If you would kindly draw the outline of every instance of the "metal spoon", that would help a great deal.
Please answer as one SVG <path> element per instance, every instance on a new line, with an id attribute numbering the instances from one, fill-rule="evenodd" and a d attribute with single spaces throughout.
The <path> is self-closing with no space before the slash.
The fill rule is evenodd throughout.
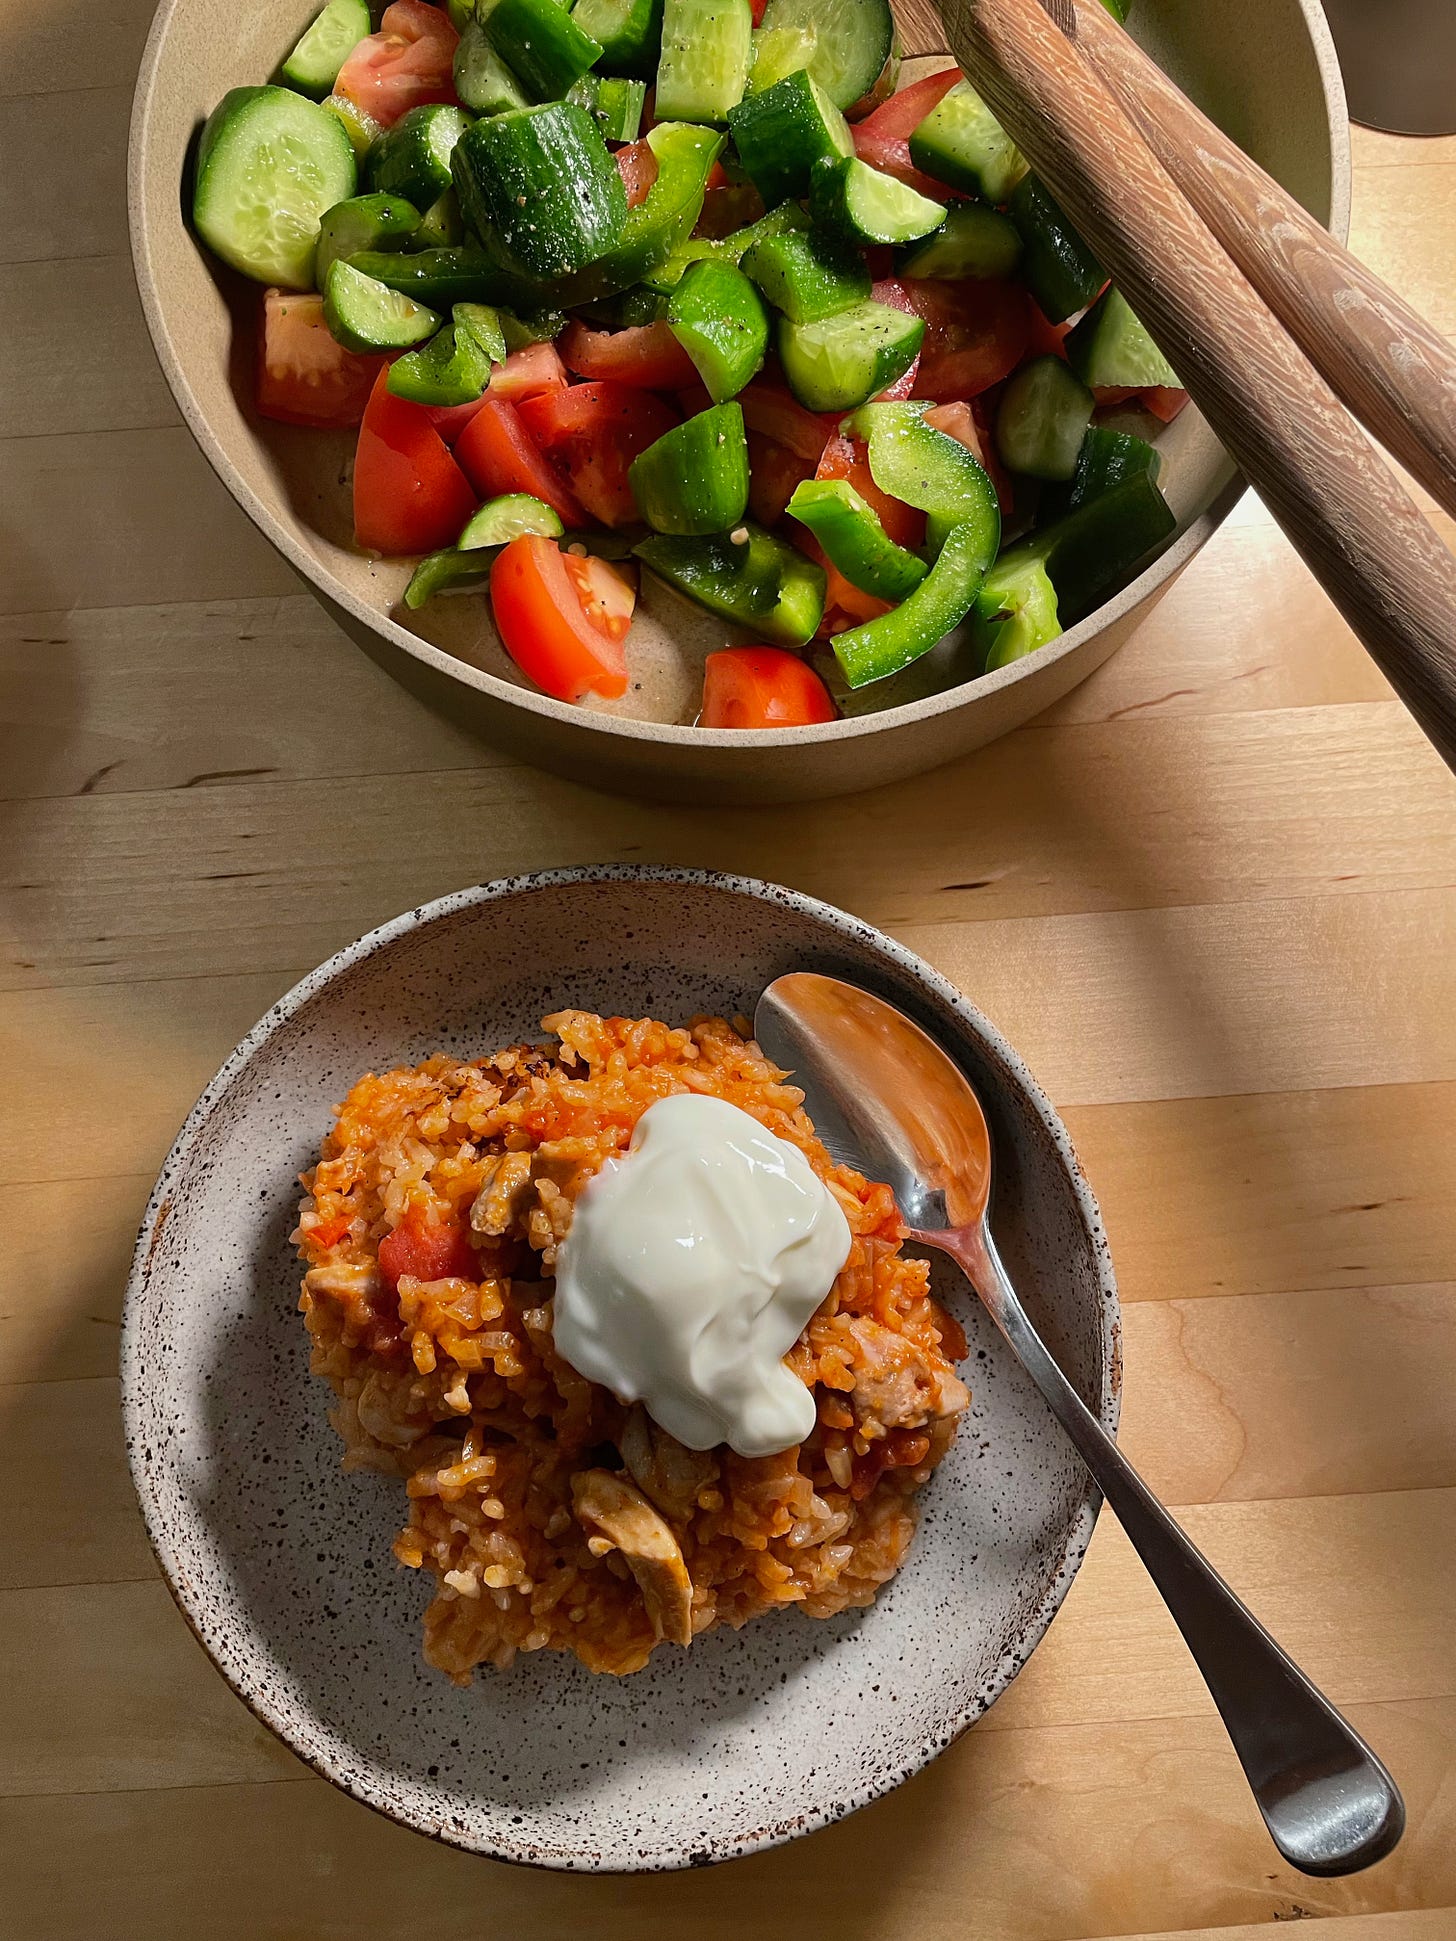
<path id="1" fill-rule="evenodd" d="M 992 1181 L 991 1135 L 973 1087 L 944 1051 L 895 1007 L 855 986 L 815 973 L 781 976 L 766 989 L 755 1010 L 755 1033 L 764 1054 L 796 1076 L 819 1134 L 832 1154 L 891 1186 L 915 1243 L 942 1250 L 960 1265 L 990 1315 L 1041 1391 L 1147 1567 L 1193 1654 L 1232 1740 L 1270 1834 L 1285 1860 L 1310 1875 L 1332 1876 L 1357 1871 L 1392 1851 L 1406 1821 L 1402 1797 L 1380 1760 L 1267 1633 L 1168 1515 L 1082 1401 L 1032 1325 L 1001 1263 L 986 1221 Z"/>

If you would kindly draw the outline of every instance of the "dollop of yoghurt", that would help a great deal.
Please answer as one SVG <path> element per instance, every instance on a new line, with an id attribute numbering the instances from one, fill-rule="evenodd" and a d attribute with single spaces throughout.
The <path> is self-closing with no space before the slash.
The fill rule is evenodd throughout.
<path id="1" fill-rule="evenodd" d="M 655 1421 L 689 1448 L 705 1449 L 724 1442 L 745 1458 L 771 1455 L 805 1440 L 817 1419 L 813 1395 L 782 1362 L 848 1258 L 852 1236 L 842 1209 L 799 1150 L 724 1099 L 683 1093 L 658 1100 L 640 1117 L 625 1158 L 608 1161 L 577 1198 L 572 1225 L 557 1261 L 553 1330 L 557 1349 L 584 1377 L 607 1386 L 624 1402 L 642 1402 Z"/>

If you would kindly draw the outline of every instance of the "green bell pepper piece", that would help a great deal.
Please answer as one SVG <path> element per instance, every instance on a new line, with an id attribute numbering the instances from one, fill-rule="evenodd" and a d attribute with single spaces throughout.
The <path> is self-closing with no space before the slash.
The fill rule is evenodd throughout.
<path id="1" fill-rule="evenodd" d="M 435 407 L 451 407 L 473 402 L 482 396 L 489 381 L 492 361 L 485 346 L 468 325 L 453 321 L 445 325 L 427 344 L 396 359 L 389 369 L 386 387 L 392 394 L 418 404 Z"/>
<path id="2" fill-rule="evenodd" d="M 457 329 L 466 332 L 481 348 L 491 363 L 503 363 L 507 356 L 507 347 L 499 313 L 493 306 L 463 301 L 453 306 L 452 319 Z"/>
<path id="3" fill-rule="evenodd" d="M 833 650 L 851 687 L 860 688 L 898 672 L 934 648 L 970 611 L 985 570 L 982 523 L 974 518 L 952 528 L 926 578 L 893 610 L 834 637 Z"/>
<path id="4" fill-rule="evenodd" d="M 776 645 L 801 646 L 813 639 L 823 615 L 826 582 L 823 570 L 778 536 L 750 523 L 746 525 L 747 540 L 736 545 L 726 533 L 696 539 L 653 535 L 633 548 L 637 556 L 672 586 L 715 615 L 749 629 L 759 639 Z"/>
<path id="5" fill-rule="evenodd" d="M 1029 548 L 1012 548 L 987 573 L 976 596 L 972 620 L 972 635 L 982 659 L 983 671 L 990 672 L 1008 665 L 1052 641 L 1062 633 L 1056 591 L 1034 544 Z"/>
<path id="6" fill-rule="evenodd" d="M 676 339 L 688 353 L 715 405 L 737 395 L 762 367 L 768 343 L 769 321 L 764 302 L 748 277 L 734 264 L 708 259 L 690 265 L 674 289 L 667 310 L 667 321 Z"/>
<path id="7" fill-rule="evenodd" d="M 658 164 L 658 175 L 644 200 L 629 211 L 617 245 L 594 263 L 555 286 L 554 300 L 567 308 L 614 294 L 637 284 L 685 243 L 701 212 L 708 176 L 724 142 L 723 132 L 686 123 L 663 122 L 652 129 L 646 138 Z"/>
<path id="8" fill-rule="evenodd" d="M 703 411 L 674 427 L 639 454 L 629 467 L 628 480 L 644 520 L 658 532 L 686 536 L 724 532 L 740 523 L 748 505 L 749 465 L 742 409 L 736 402 L 727 402 Z"/>
<path id="9" fill-rule="evenodd" d="M 861 407 L 851 420 L 851 431 L 866 442 L 870 474 L 880 489 L 928 514 L 927 550 L 933 555 L 955 527 L 970 526 L 977 537 L 979 569 L 983 571 L 993 562 L 1000 542 L 1000 512 L 993 483 L 975 456 L 956 439 L 923 421 L 927 403 L 908 401 L 871 403 Z"/>
<path id="10" fill-rule="evenodd" d="M 889 538 L 875 510 L 846 480 L 801 481 L 787 505 L 787 512 L 809 528 L 834 566 L 857 588 L 891 602 L 903 601 L 927 575 L 925 562 Z"/>

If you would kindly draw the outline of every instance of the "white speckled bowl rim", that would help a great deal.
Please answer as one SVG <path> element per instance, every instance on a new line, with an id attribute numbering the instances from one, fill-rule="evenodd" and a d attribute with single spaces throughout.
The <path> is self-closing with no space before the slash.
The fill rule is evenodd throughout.
<path id="1" fill-rule="evenodd" d="M 148 1534 L 170 1592 L 193 1633 L 235 1693 L 313 1771 L 381 1814 L 441 1842 L 501 1860 L 550 1870 L 608 1874 L 675 1871 L 766 1850 L 840 1820 L 897 1787 L 955 1742 L 1011 1684 L 1060 1608 L 1090 1543 L 1102 1499 L 1090 1480 L 1059 1550 L 1046 1559 L 1046 1588 L 988 1677 L 938 1738 L 902 1769 L 887 1765 L 831 1807 L 785 1816 L 728 1845 L 701 1844 L 638 1861 L 608 1862 L 592 1851 L 543 1854 L 497 1828 L 491 1836 L 420 1815 L 348 1759 L 349 1745 L 327 1722 L 314 1718 L 330 1748 L 301 1742 L 284 1705 L 256 1687 L 240 1663 L 225 1626 L 213 1622 L 196 1592 L 187 1553 L 168 1536 L 157 1489 L 141 1451 L 152 1428 L 144 1409 L 142 1369 L 147 1343 L 137 1334 L 136 1319 L 168 1205 L 206 1141 L 211 1117 L 256 1053 L 306 1005 L 351 968 L 421 928 L 466 909 L 544 890 L 601 884 L 677 885 L 719 891 L 788 909 L 836 938 L 878 955 L 949 1009 L 961 1027 L 1003 1071 L 1052 1148 L 1090 1245 L 1100 1296 L 1098 1418 L 1110 1434 L 1118 1428 L 1122 1383 L 1121 1330 L 1116 1284 L 1099 1209 L 1061 1120 L 1020 1057 L 991 1022 L 933 967 L 869 923 L 807 894 L 762 880 L 705 869 L 606 864 L 532 872 L 461 890 L 418 906 L 359 938 L 305 976 L 273 1005 L 227 1057 L 186 1118 L 165 1161 L 143 1214 L 126 1290 L 120 1355 L 123 1425 L 129 1466 Z M 914 1577 L 914 1550 L 901 1575 Z M 1060 1434 L 1048 1413 L 1047 1438 Z"/>

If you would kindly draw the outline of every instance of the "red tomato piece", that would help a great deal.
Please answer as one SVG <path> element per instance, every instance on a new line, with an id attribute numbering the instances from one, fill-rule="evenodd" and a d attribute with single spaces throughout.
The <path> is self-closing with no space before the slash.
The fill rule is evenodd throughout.
<path id="1" fill-rule="evenodd" d="M 812 469 L 817 466 L 835 429 L 837 418 L 817 414 L 800 405 L 784 385 L 758 378 L 746 386 L 738 395 L 747 429 L 773 440 L 804 459 Z"/>
<path id="2" fill-rule="evenodd" d="M 396 0 L 384 12 L 379 31 L 360 42 L 348 57 L 335 82 L 334 91 L 348 99 L 382 128 L 390 126 L 413 107 L 435 102 L 454 103 L 453 60 L 459 37 L 442 9 L 417 0 Z"/>
<path id="3" fill-rule="evenodd" d="M 1034 299 L 1028 298 L 1029 329 L 1027 355 L 1032 356 L 1054 355 L 1066 360 L 1065 340 L 1073 325 L 1071 320 L 1054 324 L 1047 319 Z"/>
<path id="4" fill-rule="evenodd" d="M 940 402 L 969 399 L 1009 376 L 1026 353 L 1029 336 L 1029 299 L 1022 285 L 1005 281 L 906 279 L 902 285 L 914 309 L 925 319 L 926 325 L 914 395 Z"/>
<path id="5" fill-rule="evenodd" d="M 722 186 L 714 186 L 710 180 L 692 235 L 699 238 L 722 239 L 759 219 L 766 211 L 760 193 L 750 184 L 733 184 L 725 178 Z"/>
<path id="6" fill-rule="evenodd" d="M 655 394 L 610 380 L 597 380 L 543 393 L 520 403 L 517 411 L 524 428 L 545 455 L 569 477 L 577 499 L 592 517 L 610 528 L 633 523 L 640 517 L 628 478 L 628 468 L 635 458 L 679 421 L 674 409 Z"/>
<path id="7" fill-rule="evenodd" d="M 859 158 L 894 176 L 934 200 L 945 200 L 948 189 L 914 166 L 910 159 L 909 136 L 962 76 L 959 69 L 949 67 L 897 93 L 867 117 L 851 126 L 855 149 Z"/>
<path id="8" fill-rule="evenodd" d="M 524 346 L 510 353 L 503 362 L 492 368 L 487 394 L 501 402 L 516 403 L 543 393 L 564 389 L 568 382 L 568 375 L 554 344 L 550 342 L 539 342 Z"/>
<path id="9" fill-rule="evenodd" d="M 699 380 L 695 366 L 665 321 L 618 330 L 594 330 L 573 318 L 557 341 L 565 365 L 581 378 L 606 379 L 650 390 L 676 390 L 692 386 Z"/>
<path id="10" fill-rule="evenodd" d="M 755 29 L 760 26 L 766 9 L 767 0 L 751 0 L 751 9 L 752 24 Z"/>
<path id="11" fill-rule="evenodd" d="M 1164 423 L 1172 422 L 1181 412 L 1189 402 L 1189 394 L 1185 389 L 1170 387 L 1146 387 L 1138 393 L 1141 402 L 1148 411 Z"/>
<path id="12" fill-rule="evenodd" d="M 483 499 L 509 493 L 529 493 L 555 509 L 568 527 L 583 527 L 589 523 L 576 497 L 528 435 L 516 406 L 487 396 L 457 440 L 455 451 L 460 465 Z"/>
<path id="13" fill-rule="evenodd" d="M 457 1223 L 429 1221 L 411 1211 L 380 1242 L 378 1252 L 379 1275 L 391 1293 L 396 1292 L 399 1280 L 405 1275 L 424 1282 L 452 1278 L 476 1281 L 480 1278 L 479 1262 L 465 1230 Z"/>
<path id="14" fill-rule="evenodd" d="M 381 356 L 354 354 L 337 343 L 325 324 L 321 296 L 268 289 L 265 295 L 256 402 L 261 416 L 284 422 L 317 427 L 348 427 L 360 424 L 375 382 L 386 361 Z"/>
<path id="15" fill-rule="evenodd" d="M 762 525 L 773 526 L 782 517 L 789 500 L 800 483 L 813 477 L 815 466 L 798 453 L 759 432 L 749 430 L 746 435 L 750 467 L 749 507 L 753 517 Z"/>
<path id="16" fill-rule="evenodd" d="M 555 540 L 529 535 L 512 540 L 499 554 L 491 570 L 490 593 L 497 627 L 507 652 L 528 677 L 554 698 L 574 702 L 591 692 L 608 699 L 620 697 L 627 687 L 626 661 L 620 634 L 613 635 L 606 596 L 593 595 L 588 609 L 581 596 L 582 581 L 590 587 L 598 582 L 597 568 L 612 574 L 606 561 L 579 561 L 573 573 Z"/>
<path id="17" fill-rule="evenodd" d="M 452 546 L 475 508 L 476 495 L 423 408 L 391 394 L 386 388 L 387 370 L 381 369 L 366 407 L 356 450 L 353 486 L 355 535 L 359 546 L 388 555 L 421 553 Z"/>
<path id="18" fill-rule="evenodd" d="M 823 723 L 836 719 L 835 706 L 821 678 L 797 655 L 770 646 L 723 649 L 705 658 L 703 700 L 699 723 L 708 728 L 763 729 Z"/>
<path id="19" fill-rule="evenodd" d="M 656 156 L 644 135 L 641 139 L 616 150 L 613 157 L 623 182 L 629 209 L 640 205 L 646 198 L 657 178 L 658 164 Z"/>

